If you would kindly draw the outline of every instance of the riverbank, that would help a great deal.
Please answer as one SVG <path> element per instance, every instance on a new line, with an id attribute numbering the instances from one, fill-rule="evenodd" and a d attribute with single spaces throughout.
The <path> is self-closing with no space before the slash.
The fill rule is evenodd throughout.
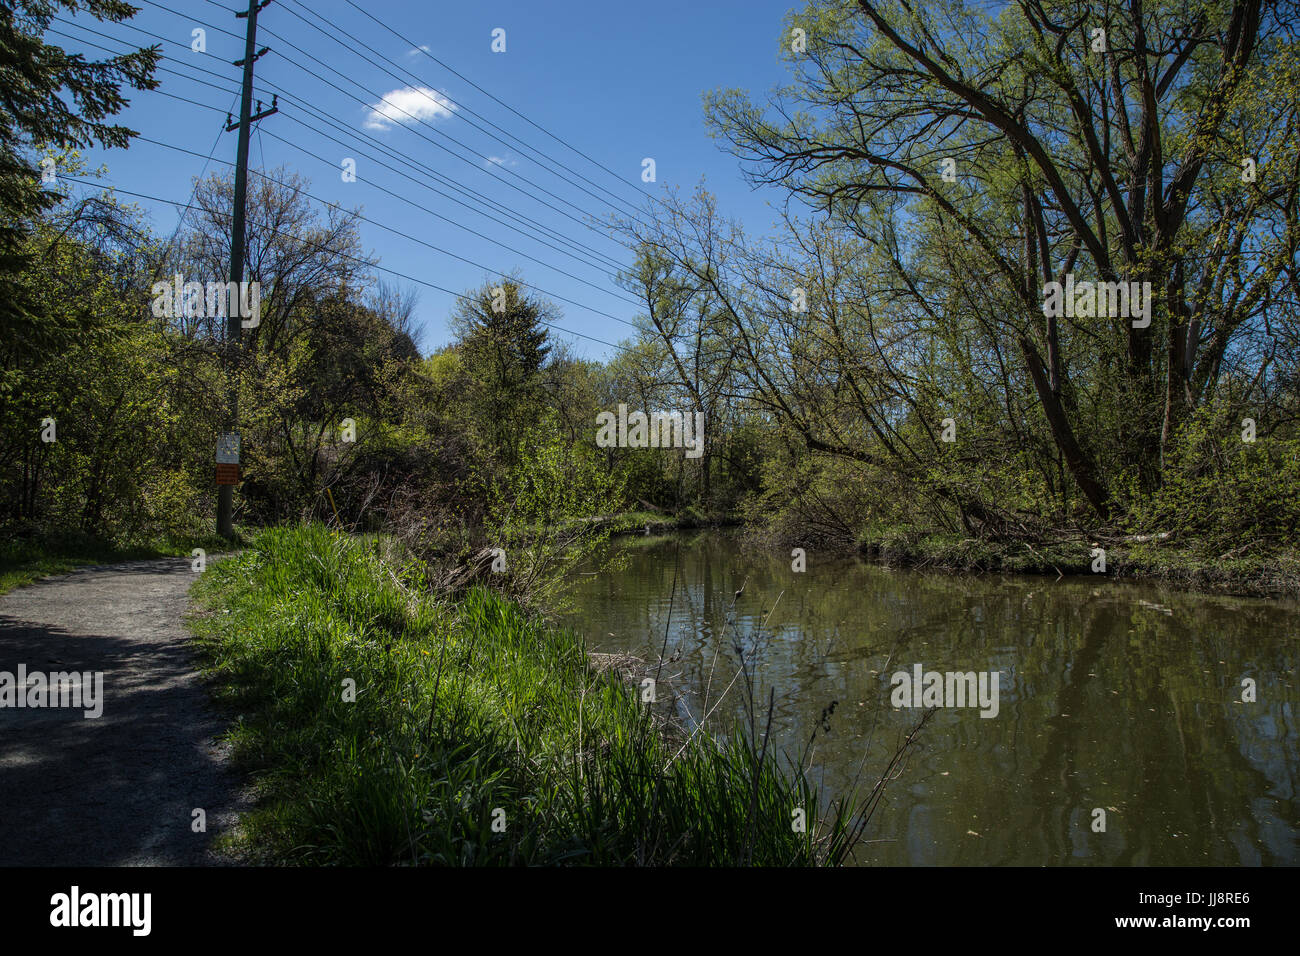
<path id="1" fill-rule="evenodd" d="M 900 531 L 861 540 L 855 548 L 861 556 L 892 566 L 964 573 L 998 573 L 1061 576 L 1106 577 L 1138 581 L 1151 581 L 1197 591 L 1241 596 L 1300 598 L 1300 551 L 1286 550 L 1263 555 L 1240 555 L 1208 556 L 1191 547 L 1153 539 L 1137 541 L 1105 536 L 1071 536 L 1051 541 L 1001 542 L 938 534 Z M 1095 566 L 1100 556 L 1094 549 L 1105 550 L 1105 571 Z"/>
<path id="2" fill-rule="evenodd" d="M 611 523 L 611 535 L 660 534 L 707 528 L 737 528 L 744 537 L 765 547 L 825 549 L 846 555 L 854 554 L 886 566 L 962 574 L 989 573 L 1060 577 L 1079 576 L 1145 581 L 1214 594 L 1270 598 L 1300 598 L 1300 549 L 1289 548 L 1254 555 L 1245 550 L 1223 555 L 1209 555 L 1194 546 L 1152 536 L 1087 535 L 1074 531 L 1048 539 L 1004 541 L 899 528 L 865 536 L 854 542 L 821 541 L 815 544 L 765 527 L 733 519 L 719 520 L 691 510 L 677 515 L 636 512 L 599 520 Z M 1105 567 L 1100 571 L 1098 548 L 1105 551 Z"/>
<path id="3" fill-rule="evenodd" d="M 850 806 L 823 820 L 809 781 L 743 742 L 728 748 L 699 733 L 682 749 L 667 743 L 632 690 L 612 672 L 597 673 L 574 634 L 546 625 L 481 587 L 454 601 L 431 592 L 421 570 L 381 538 L 354 538 L 313 526 L 263 531 L 240 553 L 208 569 L 193 591 L 202 612 L 192 622 L 220 701 L 240 715 L 231 732 L 236 765 L 257 779 L 257 808 L 245 818 L 234 852 L 257 863 L 363 865 L 420 864 L 729 864 L 812 865 L 843 860 Z M 806 810 L 807 830 L 795 833 L 790 822 L 794 809 Z"/>
<path id="4" fill-rule="evenodd" d="M 711 516 L 694 507 L 688 507 L 677 513 L 644 509 L 625 512 L 614 515 L 601 516 L 590 519 L 600 527 L 609 529 L 610 537 L 644 534 L 658 535 L 679 531 L 707 528 L 738 527 L 743 523 L 738 518 Z"/>

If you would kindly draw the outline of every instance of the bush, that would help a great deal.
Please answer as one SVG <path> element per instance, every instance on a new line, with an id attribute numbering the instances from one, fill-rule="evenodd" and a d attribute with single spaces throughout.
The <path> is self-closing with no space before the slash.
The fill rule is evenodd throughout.
<path id="1" fill-rule="evenodd" d="M 1164 483 L 1149 500 L 1135 503 L 1131 528 L 1145 534 L 1168 534 L 1168 540 L 1191 547 L 1208 556 L 1239 556 L 1255 549 L 1264 550 L 1292 543 L 1300 523 L 1300 440 L 1260 434 L 1254 442 L 1243 441 L 1241 429 L 1210 410 L 1197 416 L 1180 431 L 1167 456 Z"/>

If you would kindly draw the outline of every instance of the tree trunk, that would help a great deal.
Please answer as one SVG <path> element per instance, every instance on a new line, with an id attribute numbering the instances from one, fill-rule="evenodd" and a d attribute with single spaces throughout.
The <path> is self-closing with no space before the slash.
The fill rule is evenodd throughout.
<path id="1" fill-rule="evenodd" d="M 1063 455 L 1071 474 L 1094 511 L 1104 520 L 1109 520 L 1108 494 L 1094 462 L 1078 443 L 1058 396 L 1052 391 L 1047 373 L 1040 356 L 1032 343 L 1026 337 L 1020 337 L 1019 344 L 1056 443 Z"/>

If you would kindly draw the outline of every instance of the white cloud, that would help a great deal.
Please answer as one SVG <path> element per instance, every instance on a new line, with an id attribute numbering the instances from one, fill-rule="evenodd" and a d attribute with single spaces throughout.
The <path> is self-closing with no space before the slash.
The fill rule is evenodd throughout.
<path id="1" fill-rule="evenodd" d="M 396 124 L 451 117 L 457 107 L 445 96 L 428 87 L 405 87 L 385 94 L 379 103 L 373 105 L 364 125 L 366 129 L 385 130 Z"/>
<path id="2" fill-rule="evenodd" d="M 409 57 L 415 57 L 422 51 L 425 53 L 431 53 L 431 48 L 427 45 L 422 44 L 415 48 L 409 50 L 406 55 Z"/>
<path id="3" fill-rule="evenodd" d="M 507 166 L 517 166 L 517 161 L 512 158 L 506 158 L 495 156 L 487 156 L 488 164 L 506 167 Z"/>

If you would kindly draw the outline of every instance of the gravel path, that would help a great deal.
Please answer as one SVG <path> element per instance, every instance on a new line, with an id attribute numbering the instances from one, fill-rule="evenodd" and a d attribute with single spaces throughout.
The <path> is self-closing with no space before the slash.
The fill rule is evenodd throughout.
<path id="1" fill-rule="evenodd" d="M 228 749 L 215 740 L 229 723 L 216 713 L 198 676 L 182 618 L 188 608 L 187 592 L 195 578 L 187 559 L 164 559 L 86 568 L 0 596 L 0 683 L 24 664 L 28 672 L 103 672 L 102 716 L 86 720 L 81 709 L 0 707 L 0 866 L 83 865 L 195 865 L 228 862 L 209 851 L 209 840 L 231 827 L 247 804 L 238 781 L 228 768 Z M 206 811 L 207 833 L 192 831 L 195 808 Z"/>

